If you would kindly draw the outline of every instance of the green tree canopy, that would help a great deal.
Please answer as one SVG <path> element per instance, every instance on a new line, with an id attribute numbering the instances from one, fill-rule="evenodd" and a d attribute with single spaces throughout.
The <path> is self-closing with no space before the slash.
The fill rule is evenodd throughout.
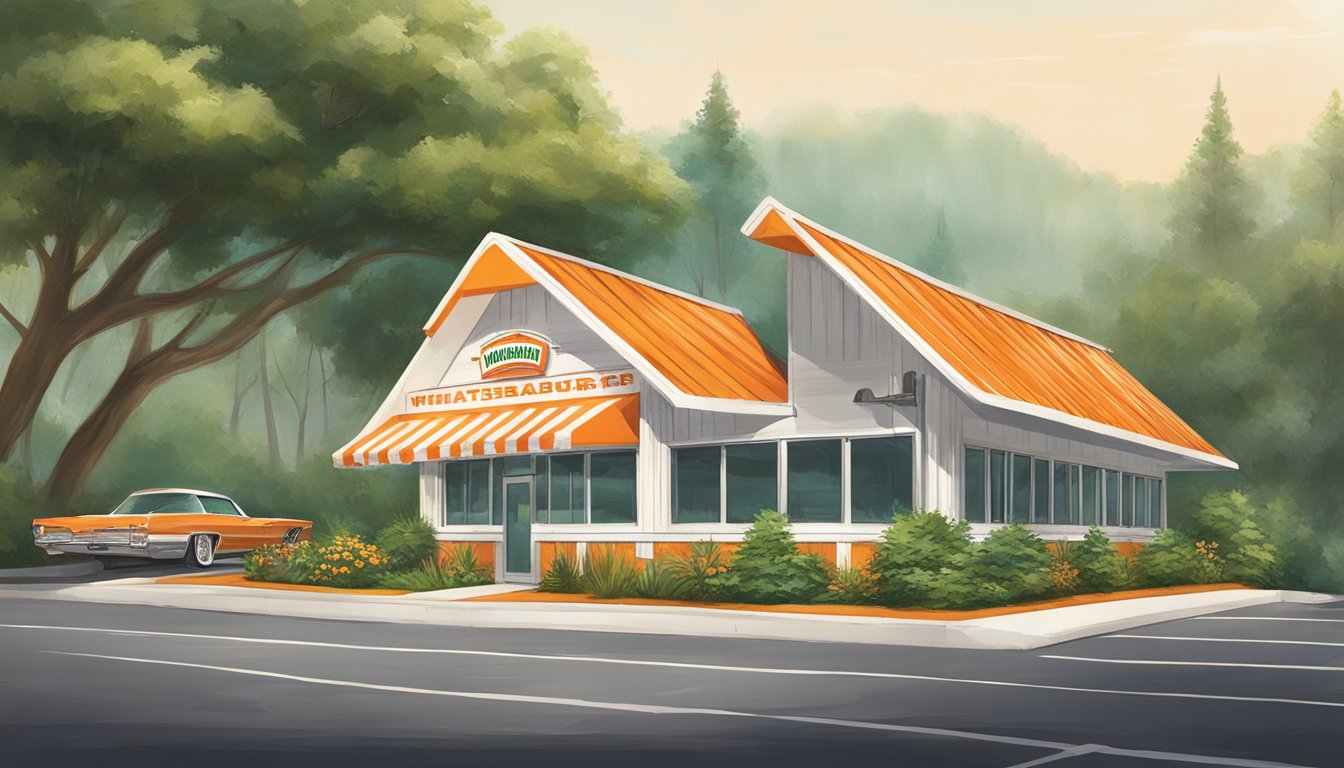
<path id="1" fill-rule="evenodd" d="M 1306 219 L 1306 232 L 1313 237 L 1344 242 L 1344 109 L 1341 105 L 1341 93 L 1336 88 L 1329 96 L 1325 110 L 1311 132 L 1300 170 L 1294 185 L 1293 196 L 1300 214 Z"/>
<path id="2" fill-rule="evenodd" d="M 0 231 L 10 263 L 36 262 L 42 278 L 26 320 L 7 307 L 3 314 L 21 338 L 0 385 L 0 459 L 32 420 L 61 362 L 78 346 L 130 322 L 137 330 L 125 368 L 71 442 L 48 486 L 58 496 L 76 490 L 111 437 L 148 392 L 178 373 L 218 360 L 250 339 L 273 316 L 336 287 L 364 265 L 400 252 L 460 258 L 489 229 L 509 229 L 524 236 L 563 229 L 592 250 L 611 252 L 633 247 L 643 230 L 675 227 L 683 218 L 682 186 L 665 162 L 622 133 L 581 47 L 559 32 L 531 31 L 502 42 L 500 25 L 480 5 L 426 0 L 357 0 L 341 3 L 242 0 L 226 4 L 201 0 L 162 4 L 19 0 L 5 5 L 0 50 Z M 446 288 L 452 272 L 438 266 L 434 283 Z"/>

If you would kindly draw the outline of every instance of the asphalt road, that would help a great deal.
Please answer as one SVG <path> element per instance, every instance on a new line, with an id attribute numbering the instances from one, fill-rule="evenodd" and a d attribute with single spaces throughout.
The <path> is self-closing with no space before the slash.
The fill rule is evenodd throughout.
<path id="1" fill-rule="evenodd" d="M 1333 768 L 1344 764 L 1344 601 L 1323 605 L 1270 605 L 1162 624 L 1023 653 L 572 632 L 454 628 L 295 619 L 158 608 L 0 598 L 0 766 L 60 765 L 327 766 L 355 765 L 728 766 L 853 765 L 1092 768 L 1287 764 Z"/>

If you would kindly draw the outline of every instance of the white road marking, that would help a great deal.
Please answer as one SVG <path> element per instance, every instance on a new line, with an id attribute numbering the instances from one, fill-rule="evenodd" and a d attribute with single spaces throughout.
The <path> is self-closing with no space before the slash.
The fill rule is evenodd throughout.
<path id="1" fill-rule="evenodd" d="M 1114 634 L 1101 636 L 1105 638 L 1119 638 L 1205 642 L 1293 645 L 1339 647 L 1344 647 L 1344 643 L 1335 642 L 1266 639 L 1220 638 L 1129 634 Z"/>
<path id="2" fill-rule="evenodd" d="M 1344 619 L 1312 618 L 1286 617 L 1242 616 L 1201 616 L 1199 617 L 1190 617 L 1194 620 L 1239 621 L 1278 621 L 1301 622 L 1344 623 Z"/>
<path id="3" fill-rule="evenodd" d="M 1288 704 L 1334 708 L 1344 708 L 1344 702 L 1245 696 L 1090 688 L 995 680 L 960 678 L 898 673 L 738 666 L 586 656 L 546 655 L 495 651 L 369 646 L 324 642 L 130 630 L 40 625 L 22 625 L 0 624 L 0 628 L 77 631 L 146 636 L 177 637 L 258 644 L 285 645 L 366 651 L 470 656 L 685 669 L 754 674 L 848 677 L 906 680 L 1110 695 L 1258 703 Z"/>
<path id="4" fill-rule="evenodd" d="M 1006 768 L 1032 768 L 1041 765 L 1086 754 L 1095 753 L 1102 749 L 1104 745 L 1092 744 L 1084 744 L 1046 756 L 1010 766 Z"/>
<path id="5" fill-rule="evenodd" d="M 1344 672 L 1344 667 L 1334 666 L 1292 665 L 1224 662 L 1181 661 L 1163 660 L 1119 659 L 1069 656 L 1065 655 L 1041 655 L 1037 658 L 1079 661 L 1110 664 L 1135 665 L 1219 667 L 1276 669 L 1335 672 Z"/>
<path id="6" fill-rule="evenodd" d="M 784 715 L 709 708 L 682 707 L 588 700 L 573 698 L 420 688 L 367 683 L 338 679 L 310 677 L 242 668 L 97 654 L 47 651 L 58 655 L 190 668 L 348 688 L 464 699 L 608 710 L 646 714 L 693 715 L 742 718 L 799 723 L 832 727 L 914 734 L 1065 751 L 1076 749 L 1079 745 L 1033 739 L 936 728 L 796 715 Z M 1305 768 L 1283 763 L 1212 756 L 1127 749 L 1102 745 L 1086 745 L 1096 748 L 1091 750 L 1108 754 L 1170 761 L 1232 766 L 1239 768 Z"/>

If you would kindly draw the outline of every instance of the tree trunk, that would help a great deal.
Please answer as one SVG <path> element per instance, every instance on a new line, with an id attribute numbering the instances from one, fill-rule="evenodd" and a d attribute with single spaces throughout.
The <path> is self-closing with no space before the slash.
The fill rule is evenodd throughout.
<path id="1" fill-rule="evenodd" d="M 268 372 L 269 364 L 266 351 L 264 330 L 258 337 L 258 343 L 260 372 L 259 376 L 270 459 L 272 466 L 278 467 L 280 463 L 280 457 L 277 428 L 271 395 L 271 391 Z"/>
<path id="2" fill-rule="evenodd" d="M 37 302 L 27 328 L 9 361 L 0 390 L 0 462 L 7 460 L 19 439 L 32 423 L 45 394 L 52 384 L 63 362 L 80 341 L 79 329 L 70 322 L 68 305 L 72 278 L 66 271 L 57 266 L 44 271 Z"/>
<path id="3" fill-rule="evenodd" d="M 323 417 L 323 436 L 326 437 L 330 431 L 330 414 L 328 394 L 328 378 L 325 365 L 325 355 L 324 351 L 319 350 L 318 354 L 318 358 L 321 377 L 322 389 Z"/>
<path id="4" fill-rule="evenodd" d="M 33 447 L 33 424 L 30 424 L 28 428 L 24 431 L 21 441 L 22 460 L 28 482 L 31 487 L 36 487 L 37 483 L 37 472 L 35 464 L 35 459 Z"/>
<path id="5" fill-rule="evenodd" d="M 242 405 L 245 395 L 256 383 L 256 377 L 245 386 L 241 386 L 241 371 L 243 356 L 243 350 L 239 349 L 235 361 L 235 376 L 233 402 L 228 425 L 230 437 L 236 438 L 239 430 L 242 413 Z"/>

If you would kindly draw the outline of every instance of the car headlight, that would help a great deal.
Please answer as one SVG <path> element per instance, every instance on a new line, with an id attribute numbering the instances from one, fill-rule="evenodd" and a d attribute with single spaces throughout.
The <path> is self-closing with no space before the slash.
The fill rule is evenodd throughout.
<path id="1" fill-rule="evenodd" d="M 43 525 L 33 524 L 32 527 L 32 532 L 35 538 L 43 536 L 45 532 L 45 528 Z"/>

